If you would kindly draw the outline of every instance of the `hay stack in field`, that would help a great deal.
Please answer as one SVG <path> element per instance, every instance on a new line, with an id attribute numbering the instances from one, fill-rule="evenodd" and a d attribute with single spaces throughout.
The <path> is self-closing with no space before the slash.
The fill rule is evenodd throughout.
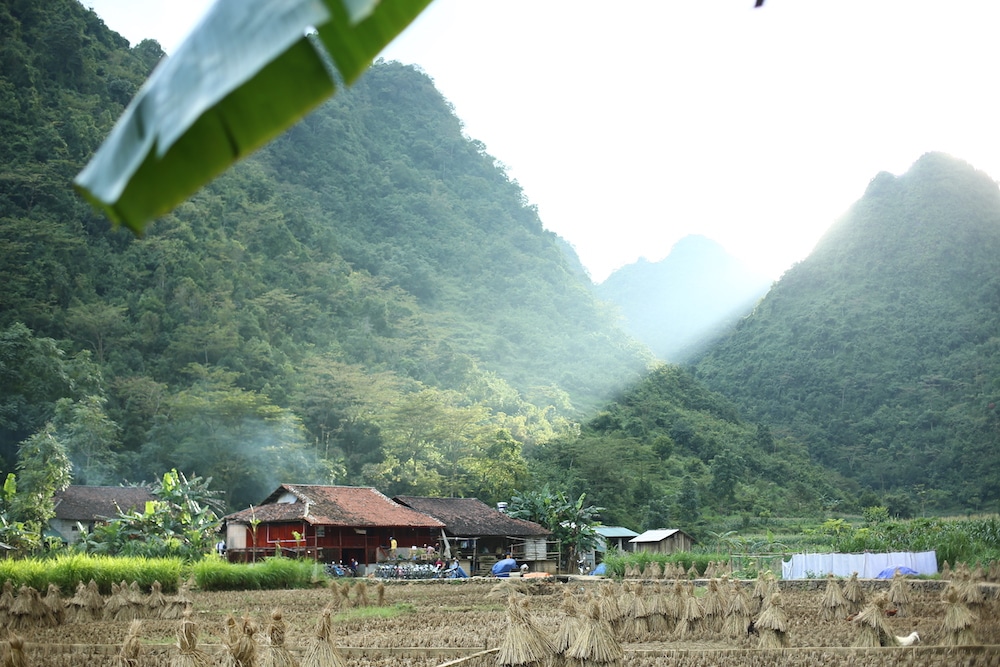
<path id="1" fill-rule="evenodd" d="M 145 616 L 149 618 L 161 618 L 169 603 L 167 599 L 162 592 L 162 585 L 157 579 L 151 585 L 150 593 L 145 598 L 143 603 Z"/>
<path id="2" fill-rule="evenodd" d="M 130 621 L 135 619 L 133 612 L 132 606 L 128 598 L 128 584 L 123 581 L 121 585 L 114 583 L 111 584 L 112 594 L 107 600 L 104 607 L 104 616 L 106 620 L 117 621 Z"/>
<path id="3" fill-rule="evenodd" d="M 66 603 L 65 622 L 70 623 L 80 620 L 86 620 L 89 615 L 86 609 L 87 591 L 86 585 L 82 581 L 77 584 L 75 593 Z"/>
<path id="4" fill-rule="evenodd" d="M 948 561 L 946 560 L 942 563 L 940 578 L 943 580 L 950 580 L 952 576 L 952 571 Z"/>
<path id="5" fill-rule="evenodd" d="M 942 598 L 946 606 L 945 617 L 942 625 L 943 633 L 943 644 L 950 646 L 964 646 L 977 644 L 976 637 L 972 627 L 973 623 L 977 620 L 975 615 L 963 601 L 960 587 L 953 585 L 949 585 Z"/>
<path id="6" fill-rule="evenodd" d="M 749 625 L 753 617 L 750 609 L 751 603 L 748 595 L 738 581 L 734 581 L 732 584 L 723 625 L 723 632 L 731 638 L 744 638 L 747 634 Z"/>
<path id="7" fill-rule="evenodd" d="M 853 623 L 858 627 L 859 631 L 858 637 L 852 646 L 859 648 L 870 648 L 890 646 L 897 646 L 898 642 L 890 630 L 886 620 L 885 609 L 888 599 L 887 593 L 880 593 L 874 597 L 870 603 L 853 619 Z"/>
<path id="8" fill-rule="evenodd" d="M 28 661 L 24 651 L 25 642 L 23 638 L 15 634 L 11 633 L 8 640 L 9 644 L 9 650 L 5 655 L 3 661 L 3 667 L 28 667 Z"/>
<path id="9" fill-rule="evenodd" d="M 760 638 L 758 647 L 764 649 L 777 649 L 790 647 L 790 642 L 787 634 L 788 626 L 787 617 L 783 607 L 780 593 L 775 592 L 770 596 L 769 603 L 754 622 Z"/>
<path id="10" fill-rule="evenodd" d="M 22 585 L 8 613 L 9 617 L 7 627 L 12 630 L 25 629 L 36 627 L 54 627 L 57 623 L 51 610 L 46 606 L 37 590 L 26 585 Z"/>
<path id="11" fill-rule="evenodd" d="M 583 621 L 580 615 L 580 610 L 570 590 L 566 589 L 563 593 L 563 597 L 560 606 L 564 616 L 557 629 L 552 641 L 555 652 L 558 656 L 564 656 L 565 652 L 570 648 L 581 631 Z"/>
<path id="12" fill-rule="evenodd" d="M 602 584 L 600 591 L 600 596 L 599 601 L 601 609 L 601 617 L 613 627 L 617 626 L 621 621 L 623 613 L 621 606 L 619 603 L 619 597 L 616 593 L 616 585 L 609 581 Z"/>
<path id="13" fill-rule="evenodd" d="M 256 667 L 258 663 L 257 646 L 255 638 L 258 629 L 247 614 L 238 625 L 231 615 L 227 619 L 227 633 L 223 643 L 224 650 L 221 662 L 225 667 Z"/>
<path id="14" fill-rule="evenodd" d="M 66 612 L 66 606 L 61 593 L 59 586 L 51 582 L 48 586 L 47 593 L 43 601 L 52 614 L 56 625 L 62 624 L 65 620 Z"/>
<path id="15" fill-rule="evenodd" d="M 687 571 L 686 575 L 689 580 L 693 580 L 699 578 L 700 575 L 695 564 L 693 562 L 691 566 Z"/>
<path id="16" fill-rule="evenodd" d="M 843 590 L 844 596 L 848 603 L 848 609 L 850 614 L 856 614 L 864 608 L 866 600 L 865 593 L 859 582 L 857 572 L 853 572 L 847 582 Z"/>
<path id="17" fill-rule="evenodd" d="M 769 602 L 770 598 L 776 590 L 776 585 L 773 585 L 772 575 L 770 571 L 760 571 L 756 579 L 753 590 L 750 596 L 751 608 L 751 613 L 756 616 L 762 612 Z"/>
<path id="18" fill-rule="evenodd" d="M 714 578 L 709 581 L 708 589 L 705 595 L 701 600 L 701 606 L 703 614 L 703 625 L 707 631 L 718 632 L 721 630 L 728 602 L 719 587 L 719 580 Z"/>
<path id="19" fill-rule="evenodd" d="M 346 606 L 350 606 L 351 600 L 350 596 L 351 588 L 351 584 L 345 580 L 339 587 L 340 594 L 342 601 L 342 605 Z"/>
<path id="20" fill-rule="evenodd" d="M 645 574 L 646 578 L 653 579 L 661 579 L 663 576 L 663 569 L 661 563 L 658 561 L 652 561 L 647 566 Z"/>
<path id="21" fill-rule="evenodd" d="M 104 615 L 104 607 L 105 601 L 101 594 L 98 586 L 95 580 L 91 579 L 87 584 L 85 596 L 85 608 L 90 620 L 101 620 Z"/>
<path id="22" fill-rule="evenodd" d="M 665 640 L 674 625 L 668 621 L 669 603 L 661 581 L 657 581 L 652 594 L 647 601 L 647 622 L 650 639 L 656 641 Z"/>
<path id="23" fill-rule="evenodd" d="M 581 631 L 572 645 L 565 653 L 566 658 L 576 667 L 600 667 L 611 666 L 616 667 L 622 665 L 624 660 L 624 652 L 621 645 L 617 640 L 609 624 L 601 618 L 601 605 L 595 601 L 588 604 L 585 617 L 581 626 Z"/>
<path id="24" fill-rule="evenodd" d="M 280 610 L 276 609 L 272 611 L 271 618 L 267 631 L 268 641 L 260 661 L 261 667 L 299 667 L 299 663 L 285 646 L 286 625 L 282 619 L 282 614 Z"/>
<path id="25" fill-rule="evenodd" d="M 527 666 L 538 667 L 549 665 L 555 657 L 556 651 L 552 642 L 540 629 L 527 610 L 528 599 L 511 596 L 507 604 L 508 621 L 505 634 L 500 644 L 496 665 L 501 666 Z"/>
<path id="26" fill-rule="evenodd" d="M 177 642 L 175 646 L 179 651 L 170 659 L 170 667 L 207 667 L 213 663 L 208 655 L 197 648 L 198 636 L 197 624 L 191 618 L 191 612 L 188 608 L 184 613 L 176 631 Z"/>
<path id="27" fill-rule="evenodd" d="M 328 605 L 323 611 L 314 637 L 305 652 L 300 667 L 346 667 L 346 662 L 335 645 L 332 628 L 332 607 Z"/>
<path id="28" fill-rule="evenodd" d="M 960 600 L 973 610 L 977 609 L 984 604 L 985 598 L 978 584 L 978 582 L 967 568 L 963 571 L 959 572 L 955 584 Z"/>
<path id="29" fill-rule="evenodd" d="M 185 611 L 193 605 L 193 600 L 190 594 L 191 581 L 186 581 L 180 585 L 176 595 L 169 599 L 168 604 L 162 610 L 161 618 L 166 619 L 172 619 L 183 618 Z"/>
<path id="30" fill-rule="evenodd" d="M 649 634 L 649 627 L 648 623 L 649 613 L 649 606 L 644 596 L 645 588 L 640 581 L 633 585 L 632 592 L 623 606 L 624 612 L 620 637 L 625 641 L 632 642 L 638 642 L 647 641 Z"/>
<path id="31" fill-rule="evenodd" d="M 849 605 L 838 582 L 832 573 L 827 575 L 826 588 L 821 603 L 821 619 L 828 621 L 832 621 L 843 618 L 849 615 Z"/>
<path id="32" fill-rule="evenodd" d="M 5 625 L 9 622 L 9 611 L 14 602 L 15 598 L 12 581 L 8 579 L 4 582 L 2 593 L 0 593 L 0 624 Z"/>
<path id="33" fill-rule="evenodd" d="M 635 563 L 629 563 L 625 565 L 624 578 L 631 579 L 638 578 L 640 573 L 639 565 Z"/>
<path id="34" fill-rule="evenodd" d="M 367 584 L 364 580 L 356 582 L 353 587 L 354 593 L 354 607 L 366 607 L 370 605 L 367 590 Z"/>
<path id="35" fill-rule="evenodd" d="M 888 601 L 896 610 L 895 616 L 899 617 L 906 617 L 908 608 L 912 601 L 909 580 L 904 576 L 897 569 L 892 579 L 888 593 Z"/>
<path id="36" fill-rule="evenodd" d="M 111 667 L 139 667 L 145 652 L 144 648 L 139 638 L 139 634 L 142 624 L 141 620 L 133 620 L 130 625 L 128 632 L 118 653 L 112 661 Z"/>
<path id="37" fill-rule="evenodd" d="M 680 637 L 686 637 L 692 634 L 700 627 L 703 616 L 703 612 L 699 601 L 694 593 L 693 586 L 687 587 L 681 587 L 680 603 L 678 607 L 678 617 L 674 631 L 675 636 Z"/>
<path id="38" fill-rule="evenodd" d="M 379 581 L 376 586 L 376 593 L 377 605 L 380 607 L 385 606 L 386 587 L 383 581 Z"/>

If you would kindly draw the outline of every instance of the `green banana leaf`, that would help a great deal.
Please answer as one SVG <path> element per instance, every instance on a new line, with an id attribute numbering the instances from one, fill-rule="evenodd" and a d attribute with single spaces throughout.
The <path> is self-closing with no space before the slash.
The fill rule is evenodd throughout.
<path id="1" fill-rule="evenodd" d="M 75 189 L 113 221 L 141 234 L 148 222 L 168 212 L 238 160 L 285 130 L 335 92 L 335 75 L 349 85 L 361 75 L 378 53 L 428 5 L 431 0 L 218 0 L 174 54 L 162 61 L 129 105 L 102 146 L 74 180 Z M 306 35 L 311 29 L 318 33 L 314 39 Z"/>

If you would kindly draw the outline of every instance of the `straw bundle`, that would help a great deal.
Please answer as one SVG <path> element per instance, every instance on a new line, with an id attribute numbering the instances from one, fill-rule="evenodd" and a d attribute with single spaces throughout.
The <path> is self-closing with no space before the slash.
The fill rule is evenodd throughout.
<path id="1" fill-rule="evenodd" d="M 207 654 L 197 648 L 198 634 L 197 624 L 191 620 L 191 612 L 188 608 L 184 613 L 176 631 L 178 653 L 173 656 L 170 661 L 170 667 L 207 667 L 213 663 Z"/>
<path id="2" fill-rule="evenodd" d="M 43 601 L 46 606 L 50 611 L 55 621 L 56 626 L 64 622 L 66 613 L 66 607 L 61 594 L 59 586 L 51 582 L 48 586 L 47 593 Z"/>
<path id="3" fill-rule="evenodd" d="M 169 603 L 167 599 L 162 592 L 162 585 L 158 580 L 154 580 L 151 586 L 150 592 L 144 600 L 145 613 L 148 618 L 162 618 L 163 614 Z"/>
<path id="4" fill-rule="evenodd" d="M 831 621 L 845 617 L 849 615 L 848 609 L 849 605 L 839 584 L 832 573 L 827 575 L 827 581 L 826 588 L 821 603 L 821 616 L 823 620 Z"/>
<path id="5" fill-rule="evenodd" d="M 43 627 L 54 627 L 57 623 L 51 610 L 46 606 L 37 590 L 23 584 L 19 590 L 18 594 L 10 608 L 7 626 L 10 629 L 26 629 L 38 626 Z"/>
<path id="6" fill-rule="evenodd" d="M 940 579 L 945 580 L 950 580 L 952 576 L 952 571 L 948 561 L 946 560 L 942 563 Z"/>
<path id="7" fill-rule="evenodd" d="M 346 667 L 346 663 L 337 648 L 333 638 L 331 613 L 333 609 L 328 605 L 323 611 L 314 637 L 306 649 L 300 667 Z"/>
<path id="8" fill-rule="evenodd" d="M 684 588 L 680 580 L 675 579 L 672 589 L 672 593 L 666 598 L 665 612 L 665 616 L 672 629 L 676 624 L 677 620 L 681 618 L 685 611 L 684 592 Z"/>
<path id="9" fill-rule="evenodd" d="M 719 583 L 718 579 L 710 579 L 707 592 L 701 600 L 701 606 L 703 614 L 703 624 L 706 629 L 713 632 L 717 632 L 721 630 L 722 625 L 728 603 L 719 587 Z"/>
<path id="10" fill-rule="evenodd" d="M 568 650 L 582 630 L 582 621 L 578 607 L 571 593 L 567 588 L 564 592 L 560 607 L 564 614 L 564 618 L 558 627 L 552 642 L 557 655 L 562 655 Z"/>
<path id="11" fill-rule="evenodd" d="M 0 624 L 6 625 L 9 620 L 9 611 L 14 601 L 13 583 L 9 579 L 4 582 L 2 593 L 0 593 Z"/>
<path id="12" fill-rule="evenodd" d="M 268 636 L 268 643 L 259 664 L 263 667 L 299 667 L 299 663 L 285 646 L 286 625 L 282 619 L 282 612 L 276 608 L 272 613 L 267 632 Z"/>
<path id="13" fill-rule="evenodd" d="M 121 621 L 130 621 L 135 619 L 134 611 L 128 597 L 128 584 L 123 581 L 121 585 L 112 583 L 112 594 L 107 600 L 104 607 L 104 615 L 106 620 Z"/>
<path id="14" fill-rule="evenodd" d="M 645 587 L 640 583 L 636 583 L 630 595 L 625 599 L 620 601 L 624 611 L 622 624 L 619 636 L 625 641 L 632 642 L 638 642 L 645 641 L 649 634 L 648 617 L 649 613 L 647 604 L 643 596 Z"/>
<path id="15" fill-rule="evenodd" d="M 66 602 L 65 622 L 73 622 L 79 620 L 85 620 L 90 616 L 86 609 L 87 599 L 87 587 L 82 581 L 77 584 L 75 594 Z"/>
<path id="16" fill-rule="evenodd" d="M 897 646 L 898 644 L 885 619 L 885 607 L 888 601 L 888 595 L 883 592 L 874 597 L 870 603 L 854 618 L 853 622 L 859 629 L 859 635 L 853 646 L 860 648 L 871 648 L 883 646 Z"/>
<path id="17" fill-rule="evenodd" d="M 616 666 L 622 665 L 624 660 L 624 651 L 616 639 L 610 625 L 601 616 L 601 606 L 596 602 L 591 602 L 587 607 L 584 621 L 581 626 L 581 632 L 565 654 L 567 658 L 571 659 L 575 667 L 596 667 L 609 665 Z"/>
<path id="18" fill-rule="evenodd" d="M 764 649 L 777 649 L 790 647 L 790 642 L 787 634 L 788 624 L 787 617 L 784 611 L 780 593 L 775 592 L 770 596 L 769 603 L 754 622 L 760 638 L 758 647 Z"/>
<path id="19" fill-rule="evenodd" d="M 986 600 L 977 582 L 967 569 L 960 573 L 956 587 L 960 600 L 971 608 L 979 608 Z"/>
<path id="20" fill-rule="evenodd" d="M 635 563 L 630 563 L 625 566 L 624 578 L 631 579 L 638 578 L 640 575 L 639 565 Z"/>
<path id="21" fill-rule="evenodd" d="M 859 582 L 857 572 L 853 572 L 846 584 L 843 591 L 844 596 L 848 603 L 850 613 L 854 614 L 860 611 L 864 607 L 866 599 L 864 591 Z"/>
<path id="22" fill-rule="evenodd" d="M 692 563 L 691 567 L 687 570 L 686 574 L 687 578 L 692 580 L 700 577 L 699 573 L 694 563 Z"/>
<path id="23" fill-rule="evenodd" d="M 703 615 L 703 611 L 698 599 L 693 592 L 693 588 L 682 588 L 681 603 L 679 610 L 678 618 L 675 627 L 675 635 L 678 637 L 684 637 L 693 633 L 699 626 Z"/>
<path id="24" fill-rule="evenodd" d="M 358 581 L 353 587 L 355 595 L 354 600 L 354 607 L 365 607 L 369 606 L 369 601 L 367 591 L 367 583 L 364 581 Z"/>
<path id="25" fill-rule="evenodd" d="M 376 589 L 377 605 L 380 607 L 385 606 L 385 602 L 386 588 L 384 582 L 380 581 L 377 584 Z"/>
<path id="26" fill-rule="evenodd" d="M 663 576 L 663 571 L 662 564 L 658 561 L 654 561 L 649 563 L 645 574 L 647 578 L 654 579 L 661 579 Z"/>
<path id="27" fill-rule="evenodd" d="M 104 600 L 100 593 L 99 587 L 93 578 L 87 584 L 85 595 L 85 605 L 86 615 L 92 620 L 102 620 L 104 613 Z"/>
<path id="28" fill-rule="evenodd" d="M 3 667 L 28 667 L 28 662 L 24 650 L 24 646 L 25 642 L 23 638 L 15 634 L 11 634 L 8 640 L 9 644 L 9 651 L 5 654 L 3 662 Z"/>
<path id="29" fill-rule="evenodd" d="M 512 596 L 507 600 L 508 624 L 499 648 L 496 665 L 501 666 L 523 665 L 538 666 L 548 665 L 556 654 L 555 647 L 545 634 L 540 630 L 529 614 L 526 608 L 527 598 L 522 598 L 522 602 L 518 603 L 518 598 Z"/>
<path id="30" fill-rule="evenodd" d="M 194 604 L 190 594 L 190 582 L 186 581 L 179 588 L 177 594 L 170 599 L 167 604 L 161 611 L 161 618 L 166 619 L 173 619 L 182 618 L 186 610 Z"/>
<path id="31" fill-rule="evenodd" d="M 350 596 L 351 588 L 351 584 L 345 581 L 340 585 L 339 589 L 341 598 L 344 605 L 349 605 L 351 601 Z"/>
<path id="32" fill-rule="evenodd" d="M 611 582 L 606 582 L 601 586 L 599 603 L 601 608 L 601 617 L 612 626 L 620 623 L 623 613 L 618 597 L 615 593 L 615 585 Z"/>
<path id="33" fill-rule="evenodd" d="M 898 568 L 892 579 L 888 593 L 888 598 L 889 602 L 896 610 L 896 617 L 903 617 L 907 615 L 907 609 L 911 603 L 910 585 L 908 579 L 900 574 Z"/>
<path id="34" fill-rule="evenodd" d="M 945 617 L 942 625 L 944 633 L 943 644 L 950 646 L 963 646 L 976 644 L 976 637 L 971 625 L 977 620 L 975 615 L 964 602 L 959 587 L 950 584 L 943 597 L 946 607 Z"/>
<path id="35" fill-rule="evenodd" d="M 733 581 L 727 605 L 725 619 L 723 625 L 723 632 L 733 638 L 741 638 L 746 636 L 748 627 L 752 619 L 749 596 L 739 583 Z"/>
<path id="36" fill-rule="evenodd" d="M 755 615 L 759 614 L 764 608 L 764 601 L 768 599 L 771 593 L 768 581 L 767 572 L 759 572 L 754 584 L 754 587 L 750 596 L 751 609 L 751 613 Z"/>
<path id="37" fill-rule="evenodd" d="M 131 624 L 121 647 L 118 653 L 112 661 L 112 667 L 139 667 L 143 656 L 145 652 L 144 648 L 139 638 L 139 634 L 142 624 L 141 620 L 133 620 Z"/>
<path id="38" fill-rule="evenodd" d="M 662 640 L 666 638 L 673 626 L 668 620 L 669 608 L 669 602 L 667 597 L 664 592 L 663 586 L 661 582 L 657 581 L 655 587 L 654 592 L 647 602 L 647 622 L 650 639 L 657 640 Z"/>

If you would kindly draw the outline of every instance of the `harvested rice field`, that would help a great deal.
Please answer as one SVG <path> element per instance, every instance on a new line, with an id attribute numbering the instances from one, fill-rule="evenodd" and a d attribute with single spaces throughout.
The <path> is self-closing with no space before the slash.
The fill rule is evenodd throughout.
<path id="1" fill-rule="evenodd" d="M 81 589 L 73 597 L 6 587 L 0 597 L 0 614 L 11 641 L 3 643 L 3 665 L 134 665 L 138 666 L 249 665 L 433 666 L 438 665 L 618 665 L 630 667 L 661 665 L 1000 665 L 1000 595 L 997 584 L 961 579 L 950 582 L 898 579 L 891 582 L 828 579 L 793 582 L 712 580 L 708 581 L 572 579 L 568 581 L 471 579 L 457 581 L 385 582 L 349 579 L 324 589 L 212 593 L 184 589 L 175 597 L 123 586 L 98 601 Z M 896 638 L 910 638 L 911 646 L 898 646 Z"/>

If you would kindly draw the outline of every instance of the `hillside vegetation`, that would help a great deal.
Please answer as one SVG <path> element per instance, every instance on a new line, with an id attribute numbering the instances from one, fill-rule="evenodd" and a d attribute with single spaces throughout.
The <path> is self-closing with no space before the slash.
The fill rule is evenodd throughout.
<path id="1" fill-rule="evenodd" d="M 143 239 L 115 230 L 72 193 L 70 182 L 163 52 L 150 40 L 132 47 L 75 0 L 46 3 L 0 2 L 0 22 L 6 39 L 0 48 L 4 179 L 0 180 L 0 452 L 3 472 L 17 470 L 19 445 L 33 434 L 51 434 L 68 448 L 76 483 L 114 483 L 157 478 L 172 467 L 214 479 L 235 508 L 258 501 L 283 480 L 370 484 L 390 493 L 479 495 L 487 500 L 504 498 L 527 479 L 521 446 L 547 440 L 644 372 L 652 356 L 613 325 L 565 243 L 543 228 L 535 209 L 480 143 L 463 135 L 461 124 L 425 73 L 394 63 L 378 63 L 351 89 L 153 225 Z"/>
<path id="2" fill-rule="evenodd" d="M 776 433 L 792 435 L 806 443 L 812 458 L 887 499 L 893 514 L 910 515 L 933 507 L 995 508 L 1000 496 L 1000 415 L 998 411 L 1000 367 L 1000 192 L 994 180 L 965 163 L 941 154 L 926 154 L 902 177 L 881 173 L 873 179 L 862 199 L 832 228 L 809 257 L 788 271 L 753 312 L 722 342 L 696 362 L 696 377 L 728 397 L 755 419 L 771 424 Z"/>

